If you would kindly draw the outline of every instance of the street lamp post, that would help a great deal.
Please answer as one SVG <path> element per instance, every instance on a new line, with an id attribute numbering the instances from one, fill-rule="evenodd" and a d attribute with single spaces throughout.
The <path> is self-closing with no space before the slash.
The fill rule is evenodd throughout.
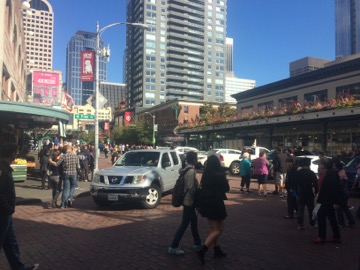
<path id="1" fill-rule="evenodd" d="M 95 72 L 96 72 L 95 95 L 95 155 L 94 172 L 98 171 L 98 167 L 99 149 L 99 113 L 98 115 L 99 107 L 99 60 L 101 52 L 100 47 L 100 38 L 102 33 L 107 29 L 115 26 L 122 25 L 129 25 L 143 29 L 147 29 L 148 27 L 146 24 L 138 23 L 119 22 L 108 25 L 100 29 L 99 24 L 99 22 L 97 22 L 96 27 L 96 52 L 95 50 L 96 58 L 96 68 Z"/>
<path id="2" fill-rule="evenodd" d="M 148 112 L 143 112 L 146 114 L 150 115 L 152 117 L 153 121 L 153 125 L 152 140 L 153 147 L 155 150 L 155 142 L 156 144 L 155 137 L 155 115 L 152 114 Z"/>

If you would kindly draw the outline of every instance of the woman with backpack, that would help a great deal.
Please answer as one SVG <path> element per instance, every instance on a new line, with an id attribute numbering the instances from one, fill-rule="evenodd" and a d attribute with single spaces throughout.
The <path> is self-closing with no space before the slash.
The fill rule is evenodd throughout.
<path id="1" fill-rule="evenodd" d="M 189 224 L 191 224 L 191 232 L 193 237 L 194 243 L 193 249 L 197 251 L 201 245 L 201 240 L 198 232 L 198 228 L 197 217 L 194 204 L 194 198 L 195 192 L 198 187 L 198 182 L 196 178 L 196 172 L 194 167 L 197 161 L 197 153 L 191 151 L 186 154 L 186 165 L 180 170 L 180 174 L 184 173 L 184 178 L 185 182 L 184 189 L 183 210 L 182 219 L 181 223 L 174 237 L 171 245 L 168 249 L 168 253 L 171 255 L 183 255 L 185 252 L 179 248 L 179 243 Z"/>
<path id="2" fill-rule="evenodd" d="M 205 262 L 205 255 L 208 249 L 212 246 L 214 247 L 214 258 L 221 258 L 227 255 L 223 252 L 218 244 L 218 239 L 224 229 L 224 221 L 227 216 L 227 214 L 224 202 L 227 198 L 225 193 L 229 191 L 230 188 L 219 159 L 216 155 L 210 155 L 207 160 L 207 164 L 204 170 L 201 181 L 201 187 L 198 200 L 199 210 L 202 217 L 206 217 L 208 221 L 210 232 L 201 248 L 197 253 L 198 258 L 203 265 Z"/>

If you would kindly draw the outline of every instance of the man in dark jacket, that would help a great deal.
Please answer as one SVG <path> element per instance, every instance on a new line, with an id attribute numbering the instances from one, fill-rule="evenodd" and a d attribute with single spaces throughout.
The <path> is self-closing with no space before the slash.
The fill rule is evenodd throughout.
<path id="1" fill-rule="evenodd" d="M 315 222 L 312 218 L 312 212 L 314 208 L 314 197 L 318 192 L 318 187 L 316 174 L 310 169 L 310 164 L 311 160 L 308 158 L 301 159 L 299 166 L 302 168 L 296 172 L 295 181 L 295 189 L 297 198 L 298 208 L 298 221 L 297 219 L 298 224 L 297 229 L 302 231 L 304 228 L 304 212 L 305 206 L 307 207 L 309 216 L 309 220 L 310 226 L 314 226 Z"/>
<path id="2" fill-rule="evenodd" d="M 286 174 L 287 170 L 287 166 L 286 161 L 288 157 L 286 153 L 282 151 L 281 147 L 276 147 L 276 154 L 273 161 L 273 173 L 275 181 L 275 190 L 273 193 L 274 195 L 278 195 L 278 193 L 281 197 L 285 197 L 284 191 Z"/>
<path id="3" fill-rule="evenodd" d="M 39 263 L 29 267 L 25 267 L 21 261 L 18 243 L 16 239 L 15 231 L 13 225 L 12 215 L 15 211 L 15 203 L 16 197 L 15 192 L 15 188 L 12 174 L 13 170 L 10 165 L 16 158 L 18 146 L 13 143 L 7 143 L 2 146 L 0 152 L 1 159 L 0 160 L 0 251 L 3 248 L 11 269 L 38 269 Z"/>
<path id="4" fill-rule="evenodd" d="M 332 242 L 336 243 L 340 243 L 341 241 L 339 228 L 335 214 L 334 206 L 342 204 L 345 198 L 343 195 L 341 185 L 339 179 L 338 171 L 333 168 L 333 160 L 329 159 L 326 165 L 327 172 L 322 182 L 318 198 L 317 203 L 321 205 L 319 209 L 317 214 L 318 222 L 318 237 L 314 239 L 314 243 L 318 244 L 320 243 L 324 243 L 326 239 L 326 217 L 329 219 L 333 234 Z"/>
<path id="5" fill-rule="evenodd" d="M 294 163 L 294 159 L 290 157 L 286 160 L 286 161 L 288 169 L 286 174 L 285 187 L 286 191 L 287 189 L 287 205 L 288 215 L 284 217 L 288 219 L 293 219 L 294 217 L 294 211 L 298 212 L 298 210 L 296 198 L 295 187 L 296 175 L 297 169 Z"/>

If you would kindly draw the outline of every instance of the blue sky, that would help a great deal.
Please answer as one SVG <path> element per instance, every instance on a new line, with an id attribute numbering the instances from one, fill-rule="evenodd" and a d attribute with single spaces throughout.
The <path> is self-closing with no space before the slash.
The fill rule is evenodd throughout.
<path id="1" fill-rule="evenodd" d="M 237 77 L 256 80 L 258 86 L 289 78 L 289 62 L 308 56 L 333 60 L 335 56 L 335 35 L 334 0 L 227 0 L 227 36 L 234 38 L 234 72 Z M 76 31 L 81 30 L 95 32 L 97 20 L 100 24 L 100 28 L 112 23 L 126 21 L 126 0 L 106 0 L 102 1 L 94 0 L 49 0 L 55 13 L 54 40 L 54 51 L 53 68 L 65 72 L 67 42 Z M 123 57 L 125 46 L 125 26 L 118 26 L 107 30 L 103 33 L 102 37 L 106 44 L 110 44 L 111 54 L 108 70 L 108 82 L 123 82 Z"/>

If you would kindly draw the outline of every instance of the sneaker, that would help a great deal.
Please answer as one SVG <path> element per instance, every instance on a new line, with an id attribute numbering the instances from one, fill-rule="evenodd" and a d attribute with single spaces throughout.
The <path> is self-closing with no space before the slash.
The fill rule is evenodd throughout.
<path id="1" fill-rule="evenodd" d="M 168 250 L 168 254 L 173 255 L 177 255 L 177 256 L 179 255 L 183 255 L 185 252 L 179 248 L 173 248 L 169 247 Z"/>
<path id="2" fill-rule="evenodd" d="M 243 193 L 245 191 L 242 189 L 240 189 L 240 192 Z"/>
<path id="3" fill-rule="evenodd" d="M 246 194 L 250 194 L 251 192 L 252 191 L 248 190 L 247 189 Z"/>
<path id="4" fill-rule="evenodd" d="M 316 244 L 324 244 L 325 243 L 325 239 L 318 237 L 314 239 L 313 238 L 313 243 Z"/>
<path id="5" fill-rule="evenodd" d="M 298 225 L 297 228 L 297 230 L 304 230 L 304 226 L 300 225 Z"/>
<path id="6" fill-rule="evenodd" d="M 267 193 L 265 191 L 264 196 L 265 197 L 267 197 Z"/>
<path id="7" fill-rule="evenodd" d="M 75 187 L 75 190 L 78 190 L 79 188 L 79 186 Z"/>
<path id="8" fill-rule="evenodd" d="M 38 262 L 37 264 L 35 264 L 31 266 L 25 268 L 25 270 L 34 270 L 38 269 L 39 265 Z"/>

